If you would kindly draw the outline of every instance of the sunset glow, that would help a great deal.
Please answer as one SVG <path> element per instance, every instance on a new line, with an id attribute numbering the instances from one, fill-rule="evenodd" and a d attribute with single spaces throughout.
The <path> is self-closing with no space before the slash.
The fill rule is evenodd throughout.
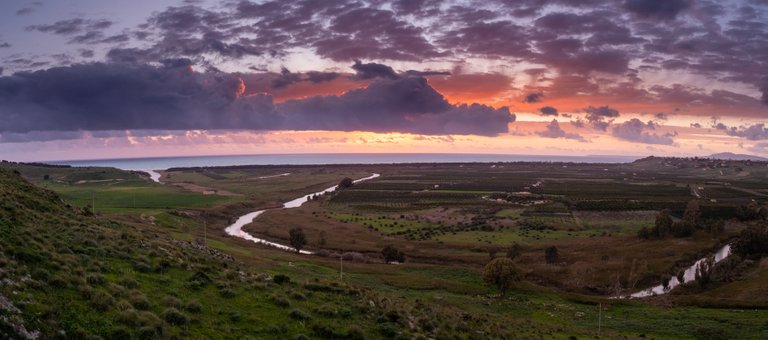
<path id="1" fill-rule="evenodd" d="M 65 151 L 77 158 L 175 154 L 333 152 L 455 152 L 517 154 L 705 155 L 724 151 L 768 155 L 768 81 L 768 32 L 759 24 L 768 17 L 766 4 L 732 1 L 719 5 L 705 1 L 673 1 L 675 5 L 657 7 L 649 0 L 638 6 L 598 0 L 587 6 L 561 2 L 499 4 L 456 1 L 430 5 L 419 1 L 407 6 L 399 2 L 298 4 L 243 1 L 223 4 L 213 1 L 186 3 L 139 1 L 131 11 L 93 7 L 79 0 L 71 11 L 58 11 L 58 5 L 43 3 L 15 13 L 26 4 L 20 1 L 3 2 L 0 48 L 0 154 L 12 160 L 52 160 Z"/>

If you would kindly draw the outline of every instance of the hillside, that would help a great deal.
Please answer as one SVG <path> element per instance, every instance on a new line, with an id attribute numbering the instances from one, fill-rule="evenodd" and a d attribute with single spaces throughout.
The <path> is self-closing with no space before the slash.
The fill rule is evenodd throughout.
<path id="1" fill-rule="evenodd" d="M 293 284 L 288 276 L 249 271 L 242 268 L 242 263 L 223 253 L 194 243 L 168 238 L 159 233 L 95 218 L 86 211 L 66 204 L 56 193 L 35 187 L 16 174 L 0 169 L 0 250 L 0 338 L 149 338 L 190 337 L 216 338 L 244 334 L 278 335 L 282 337 L 312 332 L 328 337 L 356 337 L 374 325 L 374 316 L 397 312 L 378 308 L 376 295 L 342 285 L 316 280 Z M 397 331 L 397 324 L 387 323 L 393 333 Z"/>
<path id="2" fill-rule="evenodd" d="M 707 158 L 715 159 L 732 160 L 738 160 L 743 161 L 747 160 L 754 161 L 768 161 L 768 158 L 753 155 L 743 154 L 739 154 L 728 152 L 721 153 L 710 154 Z"/>

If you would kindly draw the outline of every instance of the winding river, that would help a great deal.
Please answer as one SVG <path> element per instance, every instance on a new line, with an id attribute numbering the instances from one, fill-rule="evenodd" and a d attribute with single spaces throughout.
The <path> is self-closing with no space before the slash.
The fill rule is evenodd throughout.
<path id="1" fill-rule="evenodd" d="M 269 241 L 255 237 L 241 229 L 246 225 L 252 223 L 255 218 L 267 211 L 273 209 L 264 209 L 246 214 L 238 218 L 236 222 L 226 228 L 225 231 L 228 235 L 238 237 L 258 243 L 290 251 L 295 251 L 295 249 L 287 245 Z M 282 208 L 286 209 L 299 207 L 308 201 L 312 196 L 319 195 L 335 191 L 339 185 L 335 185 L 324 190 L 317 192 L 305 195 L 290 201 L 284 203 Z M 375 173 L 370 176 L 354 180 L 353 183 L 357 183 L 368 180 L 374 179 L 381 176 L 379 174 Z M 313 254 L 313 252 L 302 250 L 301 249 L 300 254 Z"/>
<path id="2" fill-rule="evenodd" d="M 150 179 L 155 182 L 160 183 L 161 183 L 160 180 L 161 174 L 154 170 L 143 170 L 150 175 Z"/>
<path id="3" fill-rule="evenodd" d="M 664 294 L 668 293 L 674 288 L 682 284 L 674 274 L 666 287 L 662 284 L 623 297 L 626 298 L 641 298 Z M 697 267 L 708 258 L 701 258 L 692 265 L 685 269 L 682 283 L 686 283 L 695 281 L 695 276 Z M 714 255 L 714 263 L 717 263 L 728 257 L 731 253 L 731 245 L 726 245 L 719 249 Z"/>

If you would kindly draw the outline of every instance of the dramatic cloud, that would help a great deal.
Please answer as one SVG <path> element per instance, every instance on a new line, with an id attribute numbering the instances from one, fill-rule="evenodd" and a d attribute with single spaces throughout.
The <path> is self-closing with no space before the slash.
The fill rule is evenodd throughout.
<path id="1" fill-rule="evenodd" d="M 586 117 L 587 121 L 591 124 L 593 128 L 603 131 L 606 131 L 608 127 L 614 120 L 610 118 L 615 118 L 620 116 L 618 110 L 607 107 L 609 106 L 595 107 L 590 106 L 585 110 L 587 113 Z"/>
<path id="2" fill-rule="evenodd" d="M 31 137 L 45 138 L 56 135 L 45 131 L 155 130 L 226 129 L 269 130 L 317 130 L 395 132 L 407 132 L 423 134 L 474 134 L 491 136 L 507 132 L 507 125 L 516 119 L 505 106 L 497 109 L 483 105 L 452 105 L 423 78 L 411 76 L 376 80 L 365 88 L 350 91 L 340 96 L 320 96 L 274 104 L 271 96 L 261 94 L 247 95 L 244 82 L 235 75 L 223 73 L 195 73 L 190 69 L 191 61 L 187 59 L 165 59 L 159 67 L 130 64 L 84 64 L 0 77 L 0 116 L 4 123 L 0 127 L 4 140 L 20 140 L 19 134 L 32 132 Z M 325 76 L 315 76 L 315 81 L 325 81 Z M 292 73 L 286 70 L 281 76 Z"/>
<path id="3" fill-rule="evenodd" d="M 585 138 L 578 134 L 574 133 L 568 133 L 563 130 L 560 126 L 557 120 L 553 119 L 546 127 L 546 130 L 542 131 L 536 132 L 536 134 L 542 137 L 549 138 L 559 138 L 572 139 L 577 140 L 581 142 L 587 142 Z"/>
<path id="4" fill-rule="evenodd" d="M 0 115 L 3 121 L 2 132 L 101 130 L 141 129 L 265 129 L 276 127 L 279 122 L 270 96 L 261 95 L 239 97 L 244 89 L 241 81 L 235 77 L 226 75 L 203 75 L 190 73 L 187 68 L 138 66 L 94 63 L 55 68 L 29 73 L 20 73 L 0 78 Z"/>
<path id="5" fill-rule="evenodd" d="M 419 77 L 404 77 L 396 79 L 380 79 L 366 88 L 350 91 L 340 96 L 327 96 L 288 101 L 280 105 L 279 110 L 285 119 L 285 127 L 301 130 L 325 130 L 389 132 L 406 132 L 422 134 L 472 134 L 493 136 L 508 131 L 507 125 L 515 120 L 515 116 L 504 107 L 498 109 L 478 104 L 454 106 L 448 103 L 443 96 L 427 84 L 426 79 Z"/>
<path id="6" fill-rule="evenodd" d="M 539 110 L 541 114 L 546 116 L 547 115 L 558 116 L 559 114 L 558 110 L 555 108 L 550 106 L 546 106 L 539 109 Z"/>
<path id="7" fill-rule="evenodd" d="M 400 76 L 394 70 L 394 69 L 386 65 L 374 63 L 363 63 L 359 60 L 355 60 L 354 65 L 351 65 L 352 69 L 356 71 L 356 77 L 361 80 L 365 80 L 377 78 L 383 78 L 396 79 Z"/>
<path id="8" fill-rule="evenodd" d="M 9 48 L 12 46 L 8 43 L 0 43 L 0 48 Z"/>
<path id="9" fill-rule="evenodd" d="M 652 121 L 645 123 L 636 118 L 630 120 L 614 126 L 612 129 L 612 135 L 617 138 L 638 143 L 668 145 L 673 145 L 675 141 L 671 138 L 676 134 L 668 133 L 660 135 L 653 133 L 644 132 L 644 130 L 655 130 L 656 126 Z"/>

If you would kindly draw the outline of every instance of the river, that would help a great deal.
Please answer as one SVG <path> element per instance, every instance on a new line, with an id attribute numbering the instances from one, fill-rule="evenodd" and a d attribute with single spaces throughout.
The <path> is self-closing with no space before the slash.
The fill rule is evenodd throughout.
<path id="1" fill-rule="evenodd" d="M 291 251 L 295 251 L 294 247 L 258 238 L 241 229 L 246 225 L 252 223 L 255 218 L 267 211 L 272 209 L 264 209 L 246 214 L 238 218 L 235 223 L 225 228 L 225 232 L 229 235 L 242 238 L 247 240 L 285 250 Z M 290 201 L 283 203 L 283 209 L 286 209 L 299 207 L 308 201 L 312 196 L 319 195 L 335 191 L 338 187 L 338 185 L 333 186 L 321 191 L 305 195 Z M 353 183 L 357 183 L 368 180 L 374 179 L 381 176 L 379 174 L 375 173 L 370 176 L 354 180 Z M 313 254 L 313 252 L 302 250 L 301 249 L 300 254 Z"/>
<path id="2" fill-rule="evenodd" d="M 673 275 L 666 287 L 662 284 L 637 292 L 625 297 L 626 298 L 642 298 L 657 295 L 665 294 L 681 284 L 676 275 Z M 685 270 L 683 279 L 683 283 L 694 282 L 695 278 L 697 267 L 708 258 L 701 258 Z M 714 263 L 717 263 L 728 257 L 731 253 L 731 245 L 726 245 L 719 249 L 714 255 Z"/>

